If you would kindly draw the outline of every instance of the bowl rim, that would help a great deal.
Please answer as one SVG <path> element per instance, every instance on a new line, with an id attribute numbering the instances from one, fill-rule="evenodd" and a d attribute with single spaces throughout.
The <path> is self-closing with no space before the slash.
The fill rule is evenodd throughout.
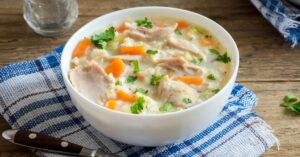
<path id="1" fill-rule="evenodd" d="M 73 91 L 79 96 L 89 103 L 89 105 L 94 105 L 104 110 L 113 114 L 117 114 L 125 116 L 140 117 L 160 117 L 175 116 L 179 114 L 183 114 L 189 112 L 206 104 L 206 105 L 215 98 L 223 92 L 225 88 L 229 88 L 230 82 L 235 82 L 236 77 L 238 72 L 239 64 L 239 51 L 236 43 L 232 37 L 223 27 L 213 20 L 201 14 L 193 12 L 188 10 L 171 7 L 153 6 L 148 6 L 144 7 L 134 7 L 111 12 L 108 13 L 95 18 L 82 26 L 74 33 L 72 35 L 68 40 L 62 52 L 61 56 L 61 65 L 60 69 L 61 69 L 64 80 L 64 83 L 68 85 L 70 88 L 67 88 L 67 92 L 71 87 L 72 92 Z M 226 83 L 219 92 L 207 99 L 200 103 L 179 111 L 162 113 L 162 114 L 153 113 L 145 114 L 135 114 L 118 111 L 109 109 L 94 102 L 90 100 L 81 94 L 81 93 L 74 89 L 74 88 L 70 81 L 68 76 L 68 72 L 65 72 L 63 66 L 65 64 L 62 64 L 64 61 L 63 59 L 66 53 L 66 48 L 71 41 L 72 41 L 73 37 L 80 33 L 82 30 L 86 29 L 87 26 L 99 20 L 104 17 L 109 16 L 111 16 L 115 14 L 119 14 L 123 12 L 134 11 L 138 10 L 143 11 L 147 9 L 166 9 L 172 11 L 181 12 L 185 14 L 189 14 L 193 16 L 199 16 L 196 18 L 201 18 L 209 22 L 213 25 L 216 25 L 225 35 L 228 40 L 229 43 L 233 44 L 233 48 L 235 53 L 234 62 L 237 63 L 233 67 L 233 69 L 230 77 Z"/>

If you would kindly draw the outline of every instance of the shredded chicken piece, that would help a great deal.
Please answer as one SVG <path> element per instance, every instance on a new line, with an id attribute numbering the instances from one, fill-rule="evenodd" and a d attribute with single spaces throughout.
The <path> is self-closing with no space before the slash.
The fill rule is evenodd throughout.
<path id="1" fill-rule="evenodd" d="M 192 52 L 193 53 L 198 56 L 202 56 L 200 52 L 199 51 L 199 50 L 196 45 L 195 45 L 189 41 L 184 39 L 177 38 L 174 36 L 171 35 L 167 37 L 167 44 L 175 48 L 183 50 Z"/>
<path id="2" fill-rule="evenodd" d="M 158 94 L 165 102 L 169 102 L 176 106 L 177 107 L 181 107 L 186 108 L 193 104 L 185 104 L 183 100 L 183 99 L 187 98 L 190 99 L 194 104 L 197 100 L 198 94 L 196 90 L 186 84 L 182 82 L 173 80 L 171 79 L 167 76 L 165 76 L 160 82 L 158 88 Z"/>
<path id="3" fill-rule="evenodd" d="M 174 32 L 177 26 L 177 23 L 171 26 L 162 26 L 164 27 L 153 26 L 153 28 L 149 29 L 150 28 L 139 27 L 137 26 L 133 23 L 125 22 L 124 24 L 127 29 L 125 32 L 130 37 L 136 40 L 152 41 L 155 40 L 163 39 L 165 38 L 173 32 Z"/>
<path id="4" fill-rule="evenodd" d="M 196 72 L 198 73 L 202 73 L 202 69 L 200 67 L 193 65 L 192 65 L 188 62 L 182 57 L 170 57 L 172 58 L 168 58 L 158 59 L 156 63 L 161 66 L 163 66 L 174 71 L 180 70 L 178 68 L 182 69 L 183 70 L 188 73 L 192 73 L 192 74 Z M 191 70 L 193 71 L 190 71 Z"/>
<path id="5" fill-rule="evenodd" d="M 74 88 L 83 95 L 89 99 L 97 103 L 101 103 L 106 102 L 106 101 L 112 94 L 113 93 L 109 90 L 113 84 L 114 80 L 115 79 L 111 76 L 106 74 L 104 70 L 99 64 L 94 61 L 93 60 L 90 64 L 84 67 L 77 67 L 75 68 L 70 71 L 70 80 L 72 83 Z"/>

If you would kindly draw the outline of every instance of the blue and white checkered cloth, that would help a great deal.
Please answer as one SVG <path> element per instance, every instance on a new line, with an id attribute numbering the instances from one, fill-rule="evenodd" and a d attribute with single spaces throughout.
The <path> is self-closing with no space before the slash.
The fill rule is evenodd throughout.
<path id="1" fill-rule="evenodd" d="M 268 21 L 283 35 L 286 41 L 292 42 L 292 48 L 300 43 L 300 6 L 296 6 L 284 0 L 251 0 L 251 1 L 255 6 Z"/>
<path id="2" fill-rule="evenodd" d="M 81 115 L 72 103 L 65 87 L 60 69 L 60 58 L 63 47 L 63 45 L 49 54 L 32 61 L 13 64 L 6 67 L 0 68 L 0 113 L 13 129 L 25 129 L 43 133 L 69 141 L 90 148 L 101 148 L 106 151 L 116 153 L 122 156 L 153 156 L 157 157 L 168 156 L 188 156 L 231 157 L 257 157 L 266 151 L 275 144 L 277 144 L 277 139 L 273 134 L 271 129 L 261 118 L 251 111 L 256 105 L 256 97 L 252 91 L 240 84 L 236 84 L 227 104 L 214 122 L 210 126 L 193 137 L 188 137 L 184 142 L 158 147 L 143 147 L 128 145 L 109 139 L 94 129 Z M 48 153 L 40 152 L 35 152 L 40 156 L 61 156 Z"/>

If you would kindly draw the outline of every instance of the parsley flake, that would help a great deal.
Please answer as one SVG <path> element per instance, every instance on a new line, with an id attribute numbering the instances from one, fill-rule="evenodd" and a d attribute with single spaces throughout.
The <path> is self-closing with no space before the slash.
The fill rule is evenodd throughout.
<path id="1" fill-rule="evenodd" d="M 192 101 L 190 98 L 183 98 L 182 100 L 185 104 L 189 104 L 193 102 Z"/>
<path id="2" fill-rule="evenodd" d="M 222 63 L 227 63 L 231 62 L 231 59 L 228 55 L 226 51 L 223 55 L 220 54 L 218 50 L 214 49 L 209 49 L 209 50 L 211 53 L 216 55 L 217 56 L 216 60 L 219 61 L 224 62 Z"/>
<path id="3" fill-rule="evenodd" d="M 136 22 L 137 26 L 141 27 L 152 28 L 152 22 L 147 20 L 149 19 L 146 17 L 142 20 L 137 20 Z"/>
<path id="4" fill-rule="evenodd" d="M 99 34 L 93 35 L 91 38 L 92 41 L 94 45 L 102 49 L 106 47 L 108 41 L 110 41 L 114 39 L 115 35 L 115 28 L 113 27 L 111 27 L 107 29 L 103 32 Z"/>
<path id="5" fill-rule="evenodd" d="M 218 93 L 220 90 L 221 89 L 215 89 L 211 90 L 214 94 Z"/>
<path id="6" fill-rule="evenodd" d="M 138 114 L 142 112 L 144 108 L 144 103 L 145 101 L 143 97 L 138 97 L 137 101 L 135 103 L 131 104 L 130 109 L 133 114 Z"/>
<path id="7" fill-rule="evenodd" d="M 147 50 L 146 53 L 149 54 L 154 55 L 158 53 L 158 51 L 156 50 Z"/>
<path id="8" fill-rule="evenodd" d="M 199 58 L 193 57 L 193 61 L 196 65 L 200 66 L 198 65 L 201 65 L 201 63 L 203 60 L 203 58 Z"/>
<path id="9" fill-rule="evenodd" d="M 163 104 L 159 107 L 159 111 L 162 112 L 173 112 L 174 110 L 174 108 L 172 104 L 173 103 L 167 102 Z"/>
<path id="10" fill-rule="evenodd" d="M 127 79 L 127 83 L 132 83 L 136 81 L 137 80 L 137 76 L 128 76 Z"/>
<path id="11" fill-rule="evenodd" d="M 158 86 L 160 81 L 165 75 L 164 74 L 160 75 L 159 75 L 153 74 L 155 75 L 152 75 L 150 80 L 150 84 L 156 86 L 157 84 Z"/>
<path id="12" fill-rule="evenodd" d="M 216 78 L 213 74 L 209 74 L 207 77 L 207 79 L 212 80 L 216 80 Z"/>
<path id="13" fill-rule="evenodd" d="M 135 93 L 140 92 L 138 93 L 147 94 L 148 92 L 149 91 L 142 88 L 136 88 Z"/>
<path id="14" fill-rule="evenodd" d="M 176 35 L 182 35 L 182 32 L 180 30 L 176 29 L 175 32 Z"/>
<path id="15" fill-rule="evenodd" d="M 283 103 L 279 105 L 283 107 L 284 107 L 289 110 L 295 113 L 300 115 L 300 101 L 297 102 L 298 99 L 297 99 L 295 95 L 291 94 L 289 94 L 283 98 Z"/>
<path id="16" fill-rule="evenodd" d="M 121 86 L 122 84 L 123 83 L 119 80 L 118 79 L 115 83 L 116 87 L 117 85 Z"/>

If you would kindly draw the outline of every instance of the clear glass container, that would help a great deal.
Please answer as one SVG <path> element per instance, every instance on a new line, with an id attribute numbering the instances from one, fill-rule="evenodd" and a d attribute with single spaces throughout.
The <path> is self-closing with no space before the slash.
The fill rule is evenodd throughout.
<path id="1" fill-rule="evenodd" d="M 58 36 L 64 34 L 73 24 L 76 20 L 78 16 L 78 7 L 77 0 L 23 0 L 23 12 L 24 18 L 28 25 L 30 26 L 32 30 L 41 35 L 48 36 Z"/>

